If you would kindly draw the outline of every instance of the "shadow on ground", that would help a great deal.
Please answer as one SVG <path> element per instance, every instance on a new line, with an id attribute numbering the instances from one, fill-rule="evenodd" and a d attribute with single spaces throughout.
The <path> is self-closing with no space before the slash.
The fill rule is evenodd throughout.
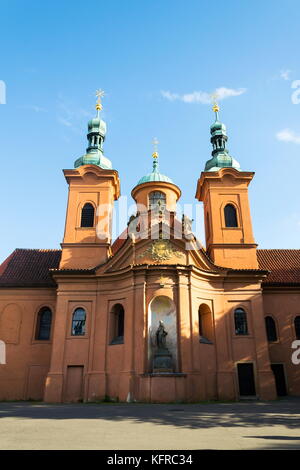
<path id="1" fill-rule="evenodd" d="M 295 429 L 300 428 L 300 398 L 291 398 L 272 402 L 239 402 L 235 403 L 189 404 L 180 405 L 170 404 L 71 404 L 52 404 L 25 402 L 0 402 L 0 418 L 37 419 L 70 420 L 75 419 L 90 420 L 127 421 L 137 423 L 150 423 L 173 426 L 181 428 L 194 429 L 221 427 L 227 428 L 238 427 L 267 427 L 282 426 L 289 429 Z M 284 436 L 247 436 L 247 438 L 272 439 L 285 439 Z M 294 440 L 300 440 L 300 438 L 294 438 Z"/>

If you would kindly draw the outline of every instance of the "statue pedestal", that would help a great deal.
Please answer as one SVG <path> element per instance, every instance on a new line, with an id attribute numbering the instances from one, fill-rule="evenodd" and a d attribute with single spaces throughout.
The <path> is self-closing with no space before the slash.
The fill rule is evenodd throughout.
<path id="1" fill-rule="evenodd" d="M 172 373 L 174 372 L 172 360 L 172 356 L 168 349 L 158 349 L 156 353 L 154 353 L 153 366 L 153 373 Z"/>

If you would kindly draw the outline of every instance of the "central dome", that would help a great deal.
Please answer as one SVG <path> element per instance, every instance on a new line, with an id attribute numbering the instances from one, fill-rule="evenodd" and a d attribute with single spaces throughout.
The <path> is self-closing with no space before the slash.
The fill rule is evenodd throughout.
<path id="1" fill-rule="evenodd" d="M 181 195 L 180 188 L 167 176 L 159 172 L 159 163 L 158 161 L 159 157 L 158 152 L 155 151 L 152 155 L 153 159 L 153 167 L 152 172 L 140 178 L 136 185 L 132 190 L 131 194 L 138 206 L 138 210 L 141 211 L 148 212 L 152 206 L 155 206 L 157 201 L 157 196 L 159 196 L 159 200 L 164 201 L 163 204 L 168 211 L 176 211 L 176 204 Z"/>
<path id="2" fill-rule="evenodd" d="M 152 182 L 163 182 L 167 183 L 174 184 L 174 183 L 168 176 L 164 175 L 159 172 L 158 158 L 159 154 L 155 151 L 152 156 L 153 156 L 153 167 L 152 172 L 144 176 L 138 181 L 137 186 L 141 184 Z"/>
<path id="3" fill-rule="evenodd" d="M 162 174 L 157 171 L 152 171 L 152 172 L 146 175 L 141 178 L 140 179 L 137 184 L 138 185 L 145 183 L 152 182 L 165 182 L 173 184 L 175 183 L 167 176 Z"/>

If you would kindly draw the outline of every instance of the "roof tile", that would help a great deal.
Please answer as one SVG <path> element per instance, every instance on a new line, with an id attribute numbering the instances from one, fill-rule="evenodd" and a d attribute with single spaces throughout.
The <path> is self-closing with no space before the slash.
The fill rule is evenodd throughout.
<path id="1" fill-rule="evenodd" d="M 259 267 L 270 271 L 270 273 L 263 282 L 264 285 L 300 285 L 300 249 L 259 249 L 257 252 Z"/>
<path id="2" fill-rule="evenodd" d="M 16 249 L 0 266 L 0 287 L 53 287 L 56 285 L 49 272 L 49 268 L 58 268 L 61 256 L 61 250 L 24 249 Z"/>
<path id="3" fill-rule="evenodd" d="M 111 247 L 112 253 L 114 255 L 119 251 L 126 241 L 128 237 L 128 229 L 126 228 L 113 243 Z"/>
<path id="4" fill-rule="evenodd" d="M 49 272 L 50 269 L 58 269 L 61 256 L 61 250 L 23 249 L 16 249 L 0 266 L 0 287 L 54 287 L 55 283 Z M 270 273 L 263 282 L 264 285 L 300 285 L 300 250 L 296 249 L 259 249 L 257 252 L 259 267 L 261 269 L 270 271 Z M 112 251 L 115 255 L 126 241 L 127 229 L 115 240 L 112 246 Z"/>

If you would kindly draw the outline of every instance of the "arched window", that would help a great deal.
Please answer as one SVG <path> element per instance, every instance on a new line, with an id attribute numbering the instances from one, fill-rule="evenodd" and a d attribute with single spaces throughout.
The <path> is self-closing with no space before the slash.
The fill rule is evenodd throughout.
<path id="1" fill-rule="evenodd" d="M 212 317 L 210 308 L 205 304 L 201 304 L 198 311 L 199 331 L 199 339 L 201 343 L 211 344 L 213 339 L 213 332 Z"/>
<path id="2" fill-rule="evenodd" d="M 51 310 L 47 307 L 43 307 L 39 312 L 37 318 L 36 332 L 35 339 L 38 340 L 48 340 L 50 339 L 51 329 L 52 318 L 52 314 Z"/>
<path id="3" fill-rule="evenodd" d="M 124 309 L 122 305 L 120 304 L 115 304 L 112 309 L 111 312 L 111 344 L 120 344 L 124 343 Z"/>
<path id="4" fill-rule="evenodd" d="M 154 209 L 160 206 L 162 209 L 165 208 L 166 204 L 166 197 L 165 193 L 158 191 L 154 191 L 149 194 L 149 207 L 150 209 Z"/>
<path id="5" fill-rule="evenodd" d="M 295 334 L 297 339 L 300 339 L 300 316 L 296 316 L 294 320 Z"/>
<path id="6" fill-rule="evenodd" d="M 81 227 L 93 227 L 94 225 L 94 206 L 90 203 L 86 203 L 82 209 L 81 216 Z"/>
<path id="7" fill-rule="evenodd" d="M 237 217 L 236 208 L 231 204 L 227 204 L 224 209 L 225 222 L 225 226 L 228 227 L 238 227 Z"/>
<path id="8" fill-rule="evenodd" d="M 248 333 L 247 319 L 247 315 L 243 308 L 237 308 L 234 313 L 235 330 L 235 334 L 238 335 L 247 335 Z"/>
<path id="9" fill-rule="evenodd" d="M 86 313 L 84 309 L 82 308 L 78 308 L 74 311 L 72 321 L 72 328 L 71 335 L 74 336 L 84 336 L 85 334 L 86 317 Z"/>
<path id="10" fill-rule="evenodd" d="M 267 316 L 266 318 L 265 316 L 265 321 L 267 337 L 268 341 L 271 342 L 277 341 L 277 336 L 276 325 L 274 320 L 271 316 Z"/>

